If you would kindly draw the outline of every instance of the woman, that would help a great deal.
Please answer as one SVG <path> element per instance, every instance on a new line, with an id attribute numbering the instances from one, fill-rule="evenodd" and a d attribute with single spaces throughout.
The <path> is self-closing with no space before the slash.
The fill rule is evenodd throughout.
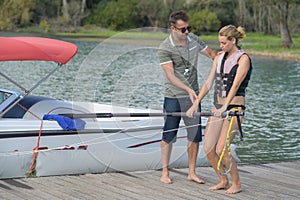
<path id="1" fill-rule="evenodd" d="M 225 170 L 221 165 L 218 172 L 218 162 L 226 141 L 226 137 L 229 126 L 229 120 L 220 118 L 222 113 L 228 110 L 236 110 L 243 111 L 245 108 L 245 90 L 251 77 L 252 65 L 249 56 L 242 50 L 238 44 L 240 39 L 244 38 L 245 33 L 242 27 L 237 28 L 232 25 L 227 25 L 220 30 L 218 37 L 222 51 L 214 60 L 213 65 L 207 80 L 203 85 L 200 92 L 192 106 L 187 112 L 187 116 L 192 117 L 195 112 L 197 112 L 198 105 L 209 91 L 212 87 L 214 81 L 215 82 L 214 105 L 212 111 L 214 112 L 214 116 L 209 118 L 205 131 L 204 150 L 210 163 L 216 172 L 220 180 L 218 184 L 208 188 L 211 190 L 225 189 L 227 194 L 234 194 L 241 191 L 241 185 L 236 163 L 233 157 L 230 162 L 230 156 L 226 150 L 223 155 L 223 162 L 227 169 L 231 168 L 230 173 L 232 181 L 232 184 L 229 188 L 228 178 L 226 174 L 224 177 Z M 237 120 L 234 119 L 231 130 L 235 130 L 230 133 L 235 133 L 238 128 Z M 231 134 L 230 142 L 232 141 L 235 135 Z"/>

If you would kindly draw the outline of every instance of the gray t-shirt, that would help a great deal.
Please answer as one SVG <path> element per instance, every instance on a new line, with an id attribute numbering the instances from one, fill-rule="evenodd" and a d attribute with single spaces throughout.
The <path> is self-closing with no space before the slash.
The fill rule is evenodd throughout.
<path id="1" fill-rule="evenodd" d="M 197 66 L 199 53 L 204 51 L 207 47 L 206 43 L 193 33 L 189 33 L 187 39 L 187 43 L 186 47 L 184 47 L 175 41 L 172 34 L 162 42 L 158 50 L 158 56 L 160 61 L 160 65 L 166 64 L 172 61 L 174 68 L 174 72 L 175 76 L 181 80 L 185 84 L 194 90 L 198 95 L 199 88 L 197 73 Z M 175 86 L 166 78 L 165 85 L 165 90 L 164 97 L 174 98 L 189 97 L 186 91 L 179 88 Z M 185 76 L 184 77 L 184 73 L 187 68 L 189 75 Z"/>

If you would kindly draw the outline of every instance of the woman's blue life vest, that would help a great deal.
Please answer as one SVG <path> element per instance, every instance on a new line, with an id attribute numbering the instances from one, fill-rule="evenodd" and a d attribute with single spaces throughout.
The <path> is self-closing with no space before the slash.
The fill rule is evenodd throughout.
<path id="1" fill-rule="evenodd" d="M 221 53 L 218 58 L 217 65 L 217 69 L 215 73 L 215 98 L 218 96 L 223 98 L 227 97 L 228 94 L 231 88 L 237 72 L 238 66 L 238 62 L 241 56 L 245 54 L 248 55 L 242 49 L 238 49 L 240 50 L 235 51 L 232 55 L 227 58 L 226 58 L 228 53 L 226 52 Z M 245 96 L 245 91 L 251 76 L 252 68 L 252 63 L 250 58 L 249 56 L 250 62 L 250 68 L 245 78 L 238 89 L 237 93 L 236 91 L 236 96 Z"/>

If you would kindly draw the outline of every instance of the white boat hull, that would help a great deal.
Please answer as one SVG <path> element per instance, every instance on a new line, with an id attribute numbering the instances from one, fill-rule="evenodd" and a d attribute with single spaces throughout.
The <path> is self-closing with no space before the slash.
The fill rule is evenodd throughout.
<path id="1" fill-rule="evenodd" d="M 85 129 L 81 131 L 64 131 L 58 125 L 56 121 L 43 121 L 43 130 L 40 139 L 39 150 L 35 162 L 35 176 L 46 176 L 72 174 L 99 173 L 118 171 L 133 171 L 157 169 L 161 169 L 161 157 L 160 144 L 163 122 L 163 117 L 147 117 L 131 118 L 91 119 L 87 121 Z M 40 125 L 40 121 L 31 119 L 1 119 L 0 124 L 2 138 L 0 140 L 0 179 L 8 178 L 27 177 L 28 173 L 33 160 L 34 149 L 38 143 L 38 133 Z M 181 127 L 178 132 L 177 140 L 173 148 L 170 164 L 170 168 L 184 168 L 188 167 L 187 145 L 186 131 L 184 127 Z M 111 112 L 117 109 L 121 110 L 125 108 L 118 108 L 100 104 L 85 104 L 85 108 L 93 107 L 93 111 Z M 198 157 L 197 166 L 208 166 L 209 164 L 203 151 L 201 142 Z M 36 136 L 29 136 L 25 137 L 25 135 L 32 132 L 36 132 Z M 127 110 L 127 112 L 141 112 L 141 110 L 133 109 Z M 235 158 L 238 159 L 235 153 L 235 147 L 232 145 L 232 152 Z M 3 137 L 4 133 L 16 135 L 9 137 Z"/>

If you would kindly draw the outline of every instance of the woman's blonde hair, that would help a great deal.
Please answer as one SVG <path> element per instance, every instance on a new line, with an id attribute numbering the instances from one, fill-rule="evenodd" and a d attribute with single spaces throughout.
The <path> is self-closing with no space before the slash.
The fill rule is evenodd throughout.
<path id="1" fill-rule="evenodd" d="M 227 39 L 231 41 L 234 37 L 236 40 L 236 44 L 238 47 L 238 44 L 239 40 L 243 39 L 246 35 L 244 29 L 240 26 L 236 28 L 234 25 L 227 25 L 220 29 L 219 34 L 219 36 L 223 36 L 227 37 Z"/>

